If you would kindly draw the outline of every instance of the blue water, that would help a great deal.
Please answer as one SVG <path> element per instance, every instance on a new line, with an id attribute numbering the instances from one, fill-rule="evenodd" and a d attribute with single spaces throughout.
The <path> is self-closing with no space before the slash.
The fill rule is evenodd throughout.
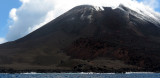
<path id="1" fill-rule="evenodd" d="M 40 74 L 0 74 L 0 78 L 160 78 L 160 73 L 150 73 L 146 74 L 148 73 L 143 74 L 145 73 L 141 73 L 135 74 L 136 73 L 128 74 L 106 74 L 108 73 L 99 74 L 93 73 L 95 74 L 88 74 L 74 73 L 54 73 L 42 74 L 38 73 Z"/>

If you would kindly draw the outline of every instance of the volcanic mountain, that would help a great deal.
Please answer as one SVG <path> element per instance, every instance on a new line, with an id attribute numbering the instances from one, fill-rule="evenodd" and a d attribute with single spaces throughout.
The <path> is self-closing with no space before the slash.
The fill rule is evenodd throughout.
<path id="1" fill-rule="evenodd" d="M 80 71 L 88 72 L 92 71 L 93 72 L 115 72 L 138 71 L 160 71 L 160 23 L 156 20 L 160 20 L 143 14 L 143 11 L 139 13 L 124 6 L 125 5 L 120 5 L 114 9 L 110 7 L 97 7 L 89 5 L 80 5 L 82 6 L 77 6 L 47 24 L 26 36 L 18 40 L 6 43 L 0 45 L 0 68 L 1 72 L 35 71 L 40 72 L 72 72 L 82 72 Z"/>

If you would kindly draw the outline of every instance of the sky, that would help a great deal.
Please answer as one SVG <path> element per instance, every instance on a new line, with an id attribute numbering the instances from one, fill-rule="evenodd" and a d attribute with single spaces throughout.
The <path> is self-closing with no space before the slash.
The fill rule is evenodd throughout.
<path id="1" fill-rule="evenodd" d="M 11 9 L 14 8 L 18 8 L 21 4 L 22 3 L 18 0 L 1 0 L 0 3 L 0 11 L 1 9 L 0 14 L 0 43 L 5 41 L 3 40 L 5 39 L 1 39 L 1 38 L 5 38 L 5 37 L 7 33 L 9 28 L 8 29 L 9 25 L 8 27 L 9 23 L 9 14 Z"/>
<path id="2" fill-rule="evenodd" d="M 0 44 L 9 41 L 13 41 L 26 35 L 29 33 L 30 33 L 39 28 L 48 22 L 54 19 L 65 12 L 74 7 L 78 5 L 87 4 L 99 6 L 110 6 L 114 8 L 115 7 L 122 3 L 134 10 L 138 11 L 137 7 L 138 8 L 145 11 L 147 14 L 151 12 L 160 13 L 160 0 L 0 0 L 0 40 Z M 149 15 L 151 15 L 150 13 Z"/>
<path id="3" fill-rule="evenodd" d="M 0 37 L 4 37 L 6 35 L 2 33 L 6 33 L 8 31 L 6 31 L 8 27 L 7 28 L 8 21 L 7 21 L 9 17 L 8 16 L 10 11 L 13 7 L 17 8 L 22 4 L 17 0 L 1 0 L 0 3 L 0 10 L 1 8 L 0 17 Z"/>

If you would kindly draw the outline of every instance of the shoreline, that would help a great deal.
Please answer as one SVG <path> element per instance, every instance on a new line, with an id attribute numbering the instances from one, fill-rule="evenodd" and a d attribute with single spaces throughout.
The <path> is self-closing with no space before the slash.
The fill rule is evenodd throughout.
<path id="1" fill-rule="evenodd" d="M 119 70 L 113 69 L 106 69 L 108 70 L 98 69 L 89 70 L 85 69 L 77 70 L 73 70 L 67 69 L 69 70 L 55 69 L 15 69 L 9 68 L 7 69 L 0 69 L 0 74 L 3 73 L 8 73 L 12 74 L 19 73 L 77 73 L 88 74 L 97 73 L 101 73 L 116 74 L 120 74 L 118 73 L 123 74 L 131 74 L 136 73 L 134 74 L 139 73 L 145 73 L 143 74 L 148 73 L 160 73 L 160 71 L 159 70 L 155 70 L 151 69 L 153 70 L 149 69 L 151 70 L 143 69 L 117 69 Z"/>
<path id="2" fill-rule="evenodd" d="M 160 73 L 154 72 L 132 72 L 118 73 L 104 73 L 90 72 L 63 72 L 59 73 L 55 72 L 50 73 L 52 72 L 48 73 L 44 73 L 30 72 L 27 72 L 23 73 L 0 73 L 1 74 L 27 74 L 25 75 L 30 74 L 84 74 L 82 75 L 88 74 L 86 75 L 91 74 L 106 74 L 110 75 L 119 74 L 127 74 L 125 75 L 130 74 L 160 74 Z"/>
<path id="3" fill-rule="evenodd" d="M 33 71 L 29 72 L 31 71 L 26 72 L 28 71 L 24 72 L 26 71 L 20 72 L 21 71 L 16 72 L 12 72 L 11 71 L 7 72 L 0 72 L 0 74 L 63 74 L 61 73 L 66 74 L 149 74 L 160 73 L 160 72 L 147 72 L 143 71 L 131 72 L 35 72 Z"/>

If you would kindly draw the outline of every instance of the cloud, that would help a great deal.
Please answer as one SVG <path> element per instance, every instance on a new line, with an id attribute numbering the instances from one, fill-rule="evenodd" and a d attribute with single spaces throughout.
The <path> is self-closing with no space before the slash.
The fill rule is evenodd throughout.
<path id="1" fill-rule="evenodd" d="M 16 13 L 17 9 L 13 8 L 10 12 L 10 18 L 14 19 L 12 20 L 14 21 L 18 20 L 17 19 Z"/>
<path id="2" fill-rule="evenodd" d="M 160 5 L 159 0 L 142 0 L 141 2 L 148 6 L 149 6 L 154 9 L 160 8 L 159 5 L 159 3 Z"/>
<path id="3" fill-rule="evenodd" d="M 1 44 L 6 42 L 5 38 L 0 38 L 0 44 Z"/>
<path id="4" fill-rule="evenodd" d="M 19 0 L 23 3 L 27 3 L 31 0 Z"/>
<path id="5" fill-rule="evenodd" d="M 12 21 L 12 23 L 9 27 L 9 31 L 6 37 L 7 40 L 10 41 L 15 40 L 22 37 L 31 32 L 40 27 L 39 25 L 43 25 L 52 19 L 47 18 L 49 17 L 48 14 L 50 11 L 54 9 L 54 3 L 48 0 L 19 0 L 22 2 L 22 6 L 21 7 L 17 9 L 13 8 L 10 12 L 10 17 Z M 44 23 L 43 23 L 44 21 L 48 21 Z"/>
<path id="6" fill-rule="evenodd" d="M 142 12 L 139 10 L 142 10 L 148 15 L 152 17 L 157 18 L 153 15 L 155 15 L 155 11 L 154 13 L 150 7 L 147 7 L 145 6 L 141 3 L 139 3 L 135 0 L 19 0 L 23 3 L 22 4 L 19 8 L 13 8 L 10 12 L 10 18 L 12 22 L 12 24 L 10 24 L 9 31 L 6 37 L 6 40 L 11 41 L 15 40 L 24 36 L 39 28 L 50 21 L 54 19 L 65 12 L 74 7 L 79 5 L 86 4 L 98 6 L 106 6 L 114 8 L 116 8 L 119 4 L 123 4 L 128 7 L 138 12 Z M 147 11 L 152 11 L 152 13 L 151 13 Z M 145 4 L 145 1 L 144 2 Z"/>

